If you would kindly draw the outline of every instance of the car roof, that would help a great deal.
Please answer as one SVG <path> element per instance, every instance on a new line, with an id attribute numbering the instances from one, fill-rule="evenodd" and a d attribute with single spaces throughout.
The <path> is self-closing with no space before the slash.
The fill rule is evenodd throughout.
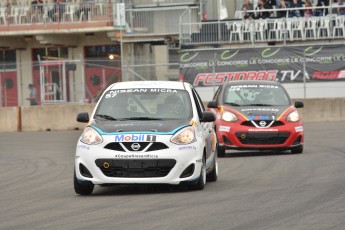
<path id="1" fill-rule="evenodd" d="M 122 89 L 144 88 L 158 88 L 173 89 L 177 89 L 184 90 L 188 83 L 189 86 L 189 83 L 176 81 L 129 81 L 127 82 L 120 82 L 112 84 L 109 88 L 109 90 Z"/>
<path id="2" fill-rule="evenodd" d="M 273 85 L 280 85 L 278 86 L 282 85 L 280 83 L 276 81 L 260 80 L 237 80 L 233 81 L 228 81 L 226 85 L 248 85 L 252 84 L 256 85 L 254 84 Z"/>

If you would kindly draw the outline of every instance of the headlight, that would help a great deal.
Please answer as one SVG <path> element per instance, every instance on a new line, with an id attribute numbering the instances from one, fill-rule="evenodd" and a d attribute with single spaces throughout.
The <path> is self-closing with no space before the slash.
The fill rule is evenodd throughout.
<path id="1" fill-rule="evenodd" d="M 229 122 L 234 122 L 238 121 L 238 117 L 233 113 L 232 112 L 224 111 L 222 115 L 222 120 Z"/>
<path id="2" fill-rule="evenodd" d="M 300 120 L 300 118 L 299 114 L 296 110 L 292 112 L 288 115 L 287 114 L 286 120 L 292 122 L 296 122 Z"/>
<path id="3" fill-rule="evenodd" d="M 100 134 L 94 129 L 90 127 L 86 127 L 81 137 L 81 141 L 86 144 L 91 145 L 93 145 L 101 143 L 103 140 Z"/>
<path id="4" fill-rule="evenodd" d="M 193 127 L 189 126 L 189 127 L 184 128 L 176 133 L 174 135 L 171 139 L 171 142 L 177 144 L 188 144 L 192 143 L 196 141 L 195 136 L 195 131 Z"/>

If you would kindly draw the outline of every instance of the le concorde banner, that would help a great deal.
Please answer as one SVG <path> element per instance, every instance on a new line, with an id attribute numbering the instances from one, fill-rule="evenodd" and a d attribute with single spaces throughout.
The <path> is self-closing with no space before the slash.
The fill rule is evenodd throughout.
<path id="1" fill-rule="evenodd" d="M 318 45 L 316 46 L 300 46 L 278 47 L 230 49 L 208 50 L 195 50 L 181 51 L 179 65 L 180 72 L 179 77 L 180 79 L 191 83 L 195 86 L 204 86 L 219 85 L 227 81 L 236 80 L 273 80 L 286 83 L 291 82 L 303 82 L 305 77 L 306 82 L 321 81 L 334 81 L 345 80 L 345 45 Z"/>

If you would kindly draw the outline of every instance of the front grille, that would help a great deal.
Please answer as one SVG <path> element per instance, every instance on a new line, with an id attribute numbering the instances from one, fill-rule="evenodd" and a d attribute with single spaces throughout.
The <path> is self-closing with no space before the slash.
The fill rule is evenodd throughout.
<path id="1" fill-rule="evenodd" d="M 101 170 L 105 176 L 110 177 L 133 178 L 161 177 L 167 176 L 176 163 L 176 160 L 170 159 L 150 160 L 152 159 L 136 160 L 124 160 L 102 159 L 97 159 L 96 164 Z"/>
<path id="2" fill-rule="evenodd" d="M 125 148 L 129 151 L 142 151 L 152 142 L 125 142 L 121 143 L 123 144 Z M 139 144 L 140 146 L 140 148 L 136 150 L 133 150 L 132 147 L 133 144 Z"/>
<path id="3" fill-rule="evenodd" d="M 163 143 L 159 142 L 123 142 L 121 143 L 117 142 L 113 142 L 108 144 L 104 147 L 104 148 L 112 150 L 125 152 L 128 151 L 133 151 L 138 152 L 142 151 L 146 148 L 148 147 L 148 149 L 144 152 L 155 151 L 169 148 L 168 146 Z M 140 146 L 140 148 L 136 150 L 133 150 L 132 147 L 133 144 L 139 144 Z"/>
<path id="4" fill-rule="evenodd" d="M 256 132 L 238 132 L 237 131 L 236 136 L 241 143 L 244 144 L 264 145 L 269 144 L 282 144 L 286 141 L 290 134 L 291 133 L 285 132 L 267 132 L 269 131 L 263 132 L 258 132 L 260 131 Z"/>
<path id="5" fill-rule="evenodd" d="M 121 151 L 125 152 L 125 151 L 121 145 L 119 145 L 121 144 L 117 142 L 113 142 L 108 144 L 104 147 L 104 148 L 117 151 Z"/>
<path id="6" fill-rule="evenodd" d="M 155 151 L 159 150 L 166 149 L 169 147 L 163 143 L 157 142 L 155 142 L 146 150 L 147 152 L 151 151 Z"/>
<path id="7" fill-rule="evenodd" d="M 248 120 L 250 121 L 245 121 L 240 124 L 244 126 L 255 127 L 255 125 L 252 123 L 252 121 Z M 269 127 L 273 127 L 280 126 L 284 125 L 284 123 L 280 121 L 274 121 L 272 125 Z M 260 126 L 260 124 L 259 124 L 261 120 L 256 120 L 254 121 L 253 122 L 254 122 L 258 125 L 257 126 Z M 267 124 L 268 125 L 273 121 L 271 120 L 262 120 L 265 121 Z"/>

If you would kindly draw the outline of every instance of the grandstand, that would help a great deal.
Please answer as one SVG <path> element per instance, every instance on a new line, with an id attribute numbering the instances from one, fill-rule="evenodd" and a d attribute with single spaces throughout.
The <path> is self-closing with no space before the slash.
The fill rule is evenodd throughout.
<path id="1" fill-rule="evenodd" d="M 251 48 L 308 45 L 343 44 L 344 38 L 345 19 L 342 14 L 344 6 L 334 3 L 327 6 L 313 6 L 309 10 L 325 12 L 321 16 L 303 17 L 277 17 L 282 10 L 276 7 L 270 11 L 270 18 L 244 20 L 241 8 L 243 0 L 118 0 L 2 0 L 0 4 L 0 94 L 1 107 L 30 105 L 25 99 L 28 94 L 27 85 L 32 82 L 39 91 L 40 103 L 77 103 L 94 102 L 106 86 L 117 81 L 140 80 L 177 80 L 179 73 L 179 53 L 186 50 Z M 252 13 L 256 15 L 265 11 L 253 9 Z M 309 8 L 293 8 L 302 11 Z M 251 1 L 256 5 L 258 1 Z"/>

